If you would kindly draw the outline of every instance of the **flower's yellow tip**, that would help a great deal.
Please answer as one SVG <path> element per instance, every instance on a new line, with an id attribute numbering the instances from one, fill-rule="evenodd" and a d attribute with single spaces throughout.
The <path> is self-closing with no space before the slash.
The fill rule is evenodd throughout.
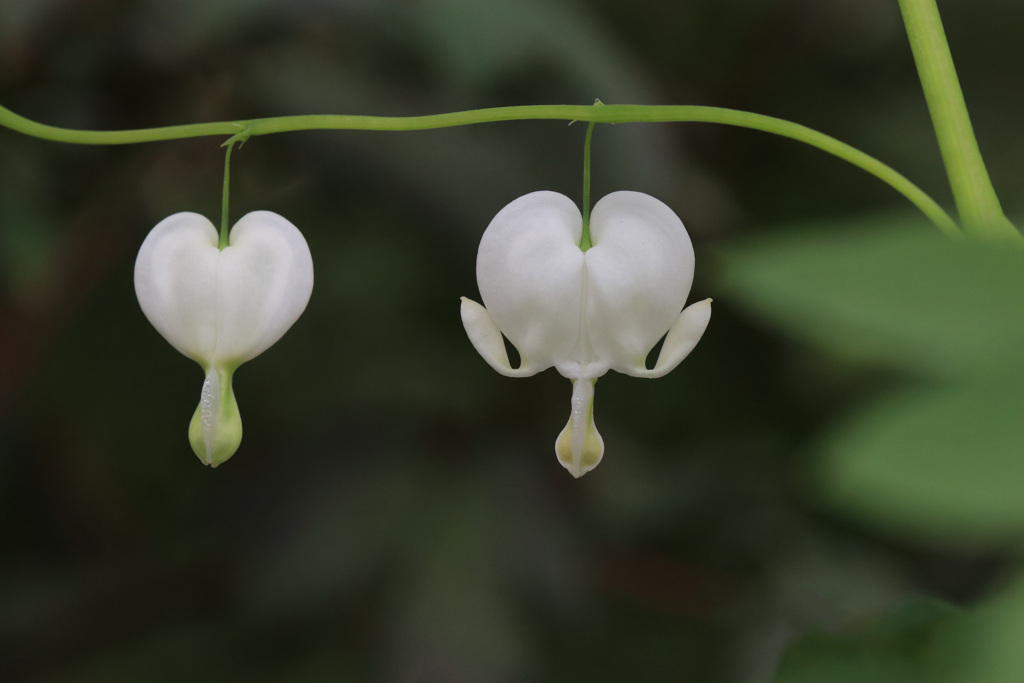
<path id="1" fill-rule="evenodd" d="M 558 459 L 574 478 L 578 478 L 595 468 L 601 461 L 604 451 L 604 442 L 596 427 L 593 417 L 594 385 L 596 380 L 584 378 L 574 380 L 573 385 L 572 410 L 569 420 L 556 440 L 555 449 Z"/>
<path id="2" fill-rule="evenodd" d="M 573 452 L 572 445 L 573 426 L 571 418 L 556 440 L 556 454 L 560 462 L 573 477 L 577 479 L 595 468 L 600 462 L 603 456 L 604 448 L 603 439 L 597 430 L 592 419 L 590 420 L 578 459 Z"/>

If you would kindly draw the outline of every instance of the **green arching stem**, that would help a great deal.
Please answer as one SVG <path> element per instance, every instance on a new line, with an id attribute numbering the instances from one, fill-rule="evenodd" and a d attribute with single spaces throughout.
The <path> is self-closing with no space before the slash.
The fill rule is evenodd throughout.
<path id="1" fill-rule="evenodd" d="M 532 105 L 492 108 L 414 117 L 386 117 L 335 115 L 303 115 L 119 131 L 85 131 L 48 126 L 20 116 L 0 105 L 0 124 L 27 135 L 60 142 L 83 144 L 126 144 L 204 136 L 244 134 L 250 136 L 302 130 L 345 130 L 412 131 L 510 120 L 558 120 L 609 123 L 645 122 L 704 122 L 736 126 L 774 134 L 803 142 L 840 158 L 873 175 L 889 185 L 920 209 L 939 229 L 948 234 L 959 234 L 959 227 L 934 200 L 900 173 L 873 157 L 830 136 L 793 122 L 748 112 L 713 107 L 682 105 Z"/>
<path id="2" fill-rule="evenodd" d="M 585 253 L 592 245 L 590 230 L 591 184 L 591 141 L 594 128 L 596 124 L 595 122 L 589 122 L 585 138 L 583 178 L 583 195 L 582 230 L 580 248 Z"/>
<path id="3" fill-rule="evenodd" d="M 970 120 L 935 0 L 898 0 L 946 170 L 964 231 L 974 235 L 999 237 L 1012 236 L 1019 239 L 1020 235 L 1004 214 L 982 158 Z"/>
<path id="4" fill-rule="evenodd" d="M 222 207 L 218 249 L 223 250 L 229 245 L 229 200 L 230 178 L 230 166 L 231 156 L 234 145 L 237 141 L 237 137 L 233 137 L 225 143 L 226 148 L 222 197 Z"/>

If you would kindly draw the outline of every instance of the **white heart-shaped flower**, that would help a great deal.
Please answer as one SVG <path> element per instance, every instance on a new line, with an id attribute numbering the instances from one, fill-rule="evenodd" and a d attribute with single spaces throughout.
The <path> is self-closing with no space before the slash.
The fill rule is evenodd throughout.
<path id="1" fill-rule="evenodd" d="M 135 288 L 142 311 L 158 332 L 180 352 L 201 364 L 206 375 L 199 404 L 188 431 L 192 447 L 203 462 L 214 467 L 235 454 L 241 439 L 241 422 L 231 384 L 234 370 L 272 345 L 292 326 L 307 305 L 313 286 L 313 267 L 308 245 L 299 230 L 282 216 L 265 210 L 247 214 L 231 228 L 228 247 L 218 249 L 219 233 L 205 216 L 188 212 L 173 214 L 156 225 L 144 240 L 135 263 Z"/>
<path id="2" fill-rule="evenodd" d="M 610 369 L 638 377 L 660 377 L 675 368 L 696 345 L 710 320 L 710 298 L 682 310 L 691 287 L 694 269 L 694 251 L 682 222 L 665 204 L 643 193 L 621 191 L 605 196 L 593 207 L 589 227 L 592 246 L 585 251 L 580 247 L 584 221 L 576 205 L 564 195 L 541 190 L 516 199 L 497 214 L 482 236 L 477 258 L 477 278 L 484 306 L 463 297 L 462 318 L 469 338 L 483 358 L 497 371 L 508 376 L 529 376 L 552 366 L 574 382 L 571 417 L 556 441 L 556 455 L 575 478 L 597 467 L 605 447 L 593 421 L 593 394 L 595 381 Z M 502 339 L 502 332 L 521 354 L 520 368 L 512 369 Z M 645 367 L 647 354 L 664 335 L 665 341 L 654 369 Z"/>

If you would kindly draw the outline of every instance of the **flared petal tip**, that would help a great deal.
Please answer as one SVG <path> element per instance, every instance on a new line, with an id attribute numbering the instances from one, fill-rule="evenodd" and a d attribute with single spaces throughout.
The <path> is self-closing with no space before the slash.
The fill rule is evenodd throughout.
<path id="1" fill-rule="evenodd" d="M 576 479 L 596 468 L 602 459 L 604 451 L 604 444 L 603 439 L 591 420 L 584 439 L 578 456 L 573 452 L 572 441 L 573 426 L 571 418 L 556 440 L 555 451 L 561 465 Z"/>
<path id="2" fill-rule="evenodd" d="M 517 370 L 512 368 L 506 351 L 502 334 L 496 325 L 487 309 L 478 303 L 466 297 L 461 297 L 461 317 L 466 333 L 474 347 L 483 359 L 496 371 L 508 377 L 526 377 L 537 373 L 541 368 L 534 368 L 523 362 Z"/>
<path id="3" fill-rule="evenodd" d="M 656 378 L 663 376 L 674 369 L 690 354 L 702 337 L 710 321 L 712 298 L 707 299 L 694 303 L 684 309 L 668 332 L 654 368 L 649 370 L 641 362 L 631 367 L 618 368 L 623 372 L 635 377 Z"/>

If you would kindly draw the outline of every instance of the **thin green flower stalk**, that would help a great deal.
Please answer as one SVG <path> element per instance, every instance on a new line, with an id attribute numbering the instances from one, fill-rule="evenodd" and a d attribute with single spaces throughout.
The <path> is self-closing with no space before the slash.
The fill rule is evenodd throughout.
<path id="1" fill-rule="evenodd" d="M 96 131 L 61 128 L 35 122 L 0 106 L 0 125 L 27 135 L 58 142 L 81 144 L 127 144 L 207 136 L 233 136 L 246 137 L 302 130 L 351 130 L 406 131 L 433 129 L 492 122 L 520 120 L 560 120 L 596 123 L 683 122 L 717 123 L 762 131 L 802 142 L 845 160 L 888 184 L 922 211 L 940 230 L 949 235 L 960 234 L 959 227 L 937 202 L 904 176 L 877 159 L 833 137 L 796 123 L 754 113 L 714 107 L 682 105 L 598 105 L 532 105 L 491 108 L 413 117 L 387 117 L 340 115 L 306 115 L 196 124 L 118 131 Z"/>
<path id="2" fill-rule="evenodd" d="M 237 137 L 233 137 L 223 144 L 226 148 L 222 196 L 222 204 L 221 221 L 219 233 L 218 249 L 222 251 L 229 245 L 229 209 L 230 187 L 230 169 L 231 157 L 234 146 L 237 141 Z"/>
<path id="3" fill-rule="evenodd" d="M 968 234 L 982 237 L 1019 239 L 1021 235 L 1004 214 L 982 158 L 969 116 L 935 0 L 898 0 L 948 177 L 963 229 Z"/>
<path id="4" fill-rule="evenodd" d="M 591 188 L 591 143 L 595 122 L 591 122 L 588 126 L 585 139 L 584 154 L 583 183 L 583 191 L 582 232 L 580 246 L 581 250 L 585 252 L 592 247 L 592 240 L 590 232 Z"/>

